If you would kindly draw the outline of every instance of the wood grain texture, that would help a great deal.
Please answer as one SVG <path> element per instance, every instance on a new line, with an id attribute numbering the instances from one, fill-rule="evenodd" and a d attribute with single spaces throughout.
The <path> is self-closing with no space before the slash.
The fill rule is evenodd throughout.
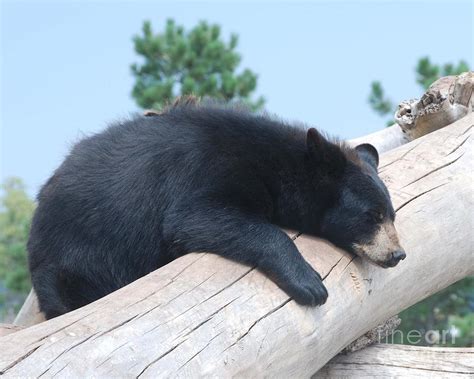
<path id="1" fill-rule="evenodd" d="M 0 338 L 0 371 L 5 377 L 32 376 L 84 377 L 88 376 L 161 377 L 217 376 L 222 377 L 309 377 L 353 340 L 402 310 L 473 272 L 473 249 L 472 222 L 474 213 L 473 180 L 472 117 L 468 116 L 447 127 L 383 155 L 381 161 L 381 174 L 390 189 L 397 212 L 397 227 L 408 257 L 395 268 L 383 270 L 335 248 L 323 241 L 303 235 L 295 238 L 295 243 L 305 257 L 322 275 L 330 294 L 327 304 L 318 308 L 300 307 L 257 270 L 231 262 L 211 254 L 189 254 L 108 296 L 79 310 L 4 337 Z"/>
<path id="2" fill-rule="evenodd" d="M 458 348 L 424 347 L 400 345 L 378 344 L 357 352 L 346 355 L 339 355 L 333 359 L 311 379 L 340 378 L 349 378 L 353 379 L 372 378 L 472 378 L 474 374 L 474 348 Z"/>
<path id="3" fill-rule="evenodd" d="M 8 324 L 0 323 L 0 337 L 8 335 L 16 332 L 24 328 L 12 324 Z"/>

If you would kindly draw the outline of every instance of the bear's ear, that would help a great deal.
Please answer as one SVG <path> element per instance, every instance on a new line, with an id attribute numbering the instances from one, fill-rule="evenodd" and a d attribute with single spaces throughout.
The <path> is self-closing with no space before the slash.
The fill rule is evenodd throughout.
<path id="1" fill-rule="evenodd" d="M 312 161 L 321 169 L 325 169 L 333 173 L 338 173 L 343 171 L 346 165 L 347 160 L 341 148 L 335 144 L 330 142 L 314 128 L 310 128 L 307 133 L 307 137 L 306 142 L 308 151 Z"/>
<path id="2" fill-rule="evenodd" d="M 377 170 L 379 163 L 379 157 L 378 153 L 376 149 L 373 145 L 365 143 L 365 144 L 358 145 L 355 149 L 362 160 L 367 163 L 376 170 Z"/>

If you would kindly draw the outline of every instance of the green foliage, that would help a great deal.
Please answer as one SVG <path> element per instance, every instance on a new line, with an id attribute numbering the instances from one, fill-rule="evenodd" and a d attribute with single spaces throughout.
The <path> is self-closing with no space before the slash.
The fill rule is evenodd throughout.
<path id="1" fill-rule="evenodd" d="M 2 188 L 2 195 L 0 198 L 0 280 L 6 288 L 6 289 L 16 293 L 25 293 L 29 291 L 31 285 L 30 284 L 27 261 L 26 245 L 33 212 L 35 207 L 34 203 L 27 195 L 23 184 L 21 180 L 17 178 L 10 178 L 3 183 Z"/>
<path id="2" fill-rule="evenodd" d="M 407 343 L 406 337 L 409 331 L 417 330 L 424 336 L 428 331 L 432 330 L 438 332 L 441 338 L 434 344 L 446 346 L 474 346 L 474 314 L 472 310 L 474 307 L 474 277 L 469 277 L 456 283 L 406 310 L 399 315 L 402 320 L 402 322 L 399 328 L 403 333 L 397 336 L 395 342 L 402 343 Z M 419 344 L 423 345 L 427 345 L 426 339 L 422 338 Z M 405 340 L 399 339 L 405 336 Z"/>
<path id="3" fill-rule="evenodd" d="M 433 64 L 428 57 L 423 57 L 418 62 L 415 70 L 416 74 L 416 82 L 420 85 L 423 90 L 427 90 L 429 86 L 441 77 L 452 75 L 457 75 L 464 72 L 469 71 L 469 67 L 466 62 L 461 60 L 456 66 L 450 63 L 442 65 Z M 369 104 L 374 111 L 382 117 L 395 114 L 396 107 L 393 102 L 393 101 L 386 97 L 383 87 L 380 81 L 373 81 L 371 84 L 371 90 L 368 99 Z M 394 123 L 393 119 L 389 119 L 386 125 L 390 125 Z"/>
<path id="4" fill-rule="evenodd" d="M 474 312 L 471 312 L 463 316 L 453 315 L 449 315 L 448 321 L 458 332 L 459 336 L 456 337 L 456 341 L 453 345 L 457 346 L 474 347 Z M 472 286 L 471 289 L 472 292 Z"/>
<path id="5" fill-rule="evenodd" d="M 391 112 L 394 107 L 391 100 L 385 97 L 384 91 L 380 82 L 379 81 L 375 81 L 371 83 L 371 92 L 368 99 L 371 106 L 374 111 L 382 116 L 386 114 Z"/>
<path id="6" fill-rule="evenodd" d="M 416 69 L 416 80 L 418 84 L 420 84 L 423 89 L 427 90 L 431 84 L 437 80 L 442 77 L 453 75 L 457 75 L 464 72 L 469 71 L 469 67 L 466 62 L 461 60 L 456 66 L 452 64 L 448 63 L 443 65 L 436 65 L 431 63 L 429 57 L 424 57 L 419 60 Z"/>
<path id="7" fill-rule="evenodd" d="M 254 109 L 262 107 L 265 100 L 261 97 L 253 103 L 251 96 L 257 85 L 257 75 L 248 69 L 244 69 L 241 73 L 235 73 L 242 57 L 236 51 L 238 40 L 237 35 L 232 34 L 228 43 L 222 40 L 220 27 L 216 25 L 210 25 L 203 21 L 189 31 L 185 31 L 183 27 L 175 24 L 174 20 L 168 20 L 164 32 L 155 34 L 149 21 L 144 22 L 141 35 L 135 36 L 133 40 L 136 53 L 144 58 L 142 64 L 132 64 L 131 69 L 136 81 L 133 89 L 132 94 L 138 105 L 144 108 L 160 109 L 175 97 L 181 95 L 196 95 L 202 97 L 210 97 L 229 101 L 236 100 L 246 103 Z"/>

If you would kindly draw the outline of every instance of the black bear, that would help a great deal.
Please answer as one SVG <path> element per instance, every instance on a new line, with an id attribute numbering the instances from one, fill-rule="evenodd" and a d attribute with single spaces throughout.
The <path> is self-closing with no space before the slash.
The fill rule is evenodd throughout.
<path id="1" fill-rule="evenodd" d="M 256 267 L 273 280 L 297 302 L 306 305 L 319 305 L 326 301 L 328 294 L 320 276 L 303 258 L 290 238 L 279 227 L 289 228 L 321 237 L 348 251 L 364 257 L 384 267 L 392 267 L 405 257 L 393 225 L 395 214 L 387 189 L 377 175 L 378 153 L 372 146 L 366 144 L 351 148 L 343 143 L 326 138 L 313 128 L 305 130 L 262 114 L 255 114 L 238 107 L 182 102 L 152 117 L 138 116 L 128 121 L 114 124 L 104 131 L 80 141 L 40 191 L 28 243 L 30 273 L 41 309 L 47 318 L 52 318 L 92 302 L 189 252 L 210 252 Z"/>

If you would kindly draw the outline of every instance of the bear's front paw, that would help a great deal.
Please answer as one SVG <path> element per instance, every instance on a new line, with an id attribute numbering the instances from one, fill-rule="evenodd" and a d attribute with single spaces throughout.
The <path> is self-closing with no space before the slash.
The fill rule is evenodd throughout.
<path id="1" fill-rule="evenodd" d="M 302 305 L 313 306 L 321 305 L 325 303 L 328 297 L 328 293 L 319 274 L 308 264 L 307 264 L 298 270 L 298 274 L 292 277 L 281 286 L 296 302 Z"/>

